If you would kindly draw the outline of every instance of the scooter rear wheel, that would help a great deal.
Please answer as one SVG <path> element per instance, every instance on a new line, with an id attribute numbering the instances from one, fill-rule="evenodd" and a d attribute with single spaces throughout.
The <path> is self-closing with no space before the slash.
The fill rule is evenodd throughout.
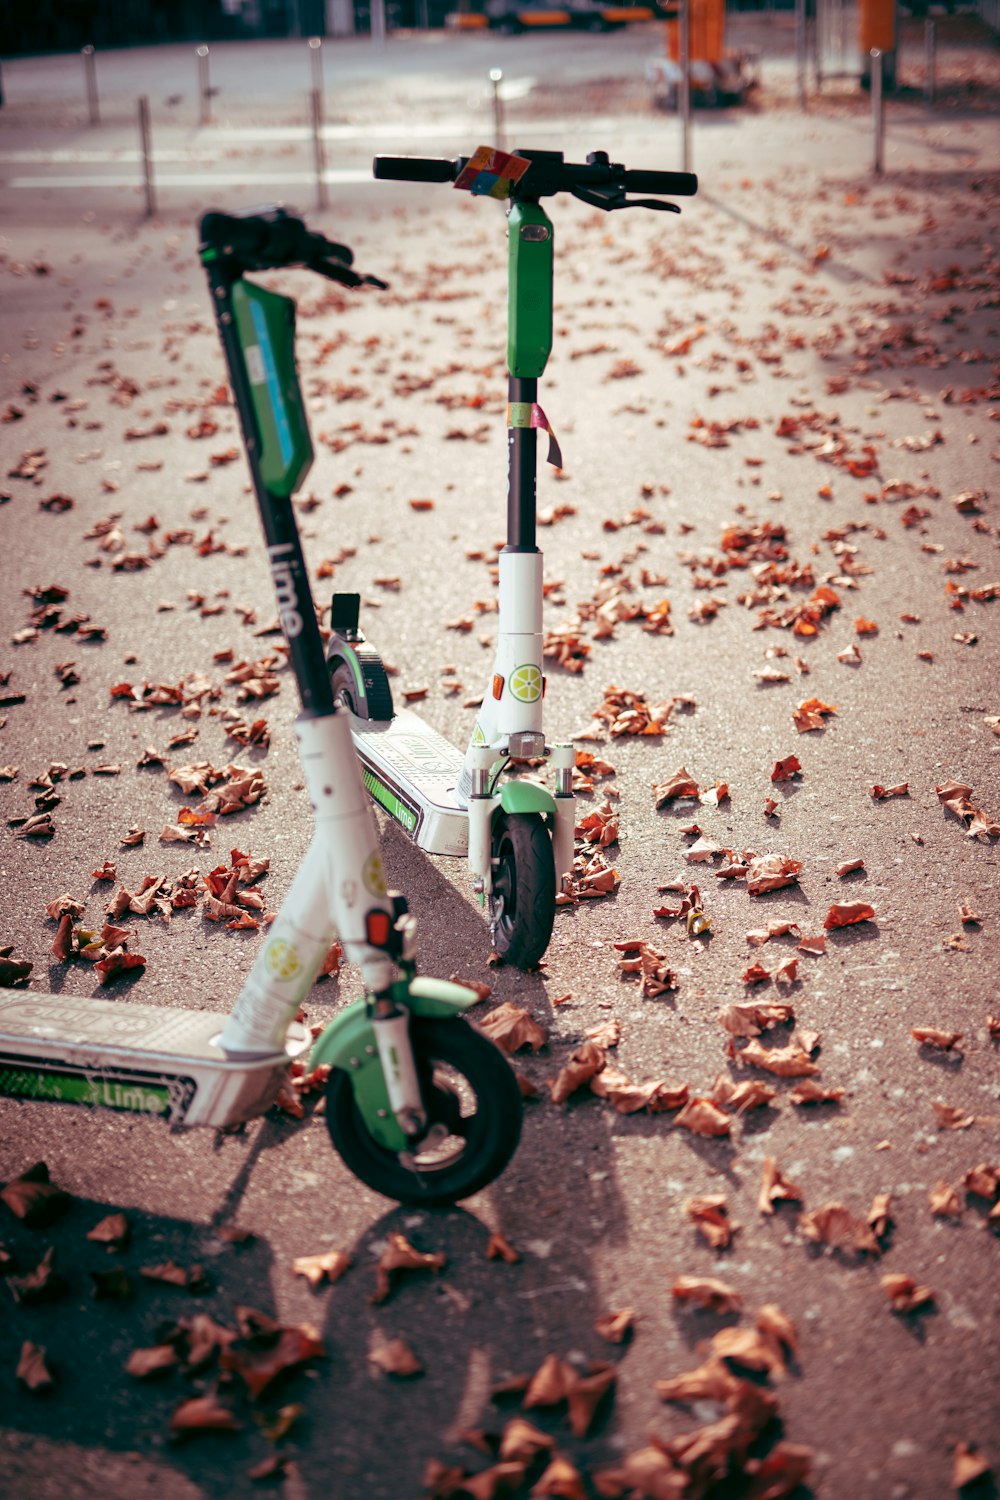
<path id="1" fill-rule="evenodd" d="M 555 870 L 551 838 L 546 824 L 540 813 L 524 814 L 498 814 L 494 822 L 492 842 L 493 874 L 489 905 L 489 918 L 495 949 L 502 959 L 523 969 L 537 964 L 545 953 L 551 936 L 555 909 Z"/>
<path id="2" fill-rule="evenodd" d="M 496 1046 L 463 1019 L 412 1018 L 411 1039 L 430 1125 L 446 1126 L 447 1135 L 429 1144 L 415 1143 L 407 1164 L 372 1138 L 356 1105 L 349 1076 L 341 1069 L 333 1070 L 327 1084 L 325 1117 L 333 1146 L 354 1175 L 375 1191 L 404 1205 L 447 1206 L 472 1195 L 495 1179 L 509 1162 L 520 1137 L 522 1106 L 520 1091 L 510 1066 Z"/>

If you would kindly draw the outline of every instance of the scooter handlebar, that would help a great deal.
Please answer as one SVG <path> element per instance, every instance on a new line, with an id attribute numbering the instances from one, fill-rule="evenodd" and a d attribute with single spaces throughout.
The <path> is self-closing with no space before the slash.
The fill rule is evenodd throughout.
<path id="1" fill-rule="evenodd" d="M 402 157 L 376 155 L 373 160 L 373 176 L 377 179 L 390 179 L 403 181 L 441 183 L 454 181 L 464 164 L 464 159 L 460 158 L 455 160 L 406 156 Z"/>
<path id="2" fill-rule="evenodd" d="M 280 205 L 233 215 L 215 211 L 204 214 L 200 226 L 202 250 L 212 249 L 235 262 L 240 270 L 261 270 L 302 266 L 340 284 L 352 287 L 369 284 L 384 288 L 386 283 L 351 269 L 355 257 L 349 248 L 331 241 L 320 233 L 309 230 L 303 220 Z"/>
<path id="3" fill-rule="evenodd" d="M 639 193 L 663 196 L 692 196 L 697 192 L 698 182 L 695 174 L 685 172 L 627 169 L 620 164 L 612 164 L 604 152 L 593 153 L 586 163 L 566 163 L 560 153 L 524 151 L 532 165 L 512 190 L 512 197 L 534 198 L 568 192 L 582 196 L 588 192 L 612 193 L 618 197 L 625 193 Z M 451 159 L 385 156 L 377 155 L 372 162 L 374 178 L 414 182 L 439 183 L 454 182 L 466 165 L 469 158 Z M 606 201 L 601 206 L 626 206 L 617 202 Z"/>

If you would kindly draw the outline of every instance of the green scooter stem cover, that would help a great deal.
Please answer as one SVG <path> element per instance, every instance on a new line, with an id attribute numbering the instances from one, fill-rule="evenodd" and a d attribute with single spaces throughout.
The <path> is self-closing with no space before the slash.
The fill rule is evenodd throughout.
<path id="1" fill-rule="evenodd" d="M 280 498 L 290 498 L 299 488 L 313 462 L 313 450 L 295 363 L 295 303 L 289 298 L 269 291 L 254 283 L 240 280 L 232 288 L 233 315 L 244 361 L 260 445 L 258 458 L 261 475 L 270 493 Z"/>
<path id="2" fill-rule="evenodd" d="M 508 219 L 508 336 L 507 363 L 510 376 L 524 379 L 537 378 L 543 373 L 551 350 L 553 337 L 553 229 L 548 216 L 536 202 L 513 202 Z"/>
<path id="3" fill-rule="evenodd" d="M 387 1150 L 398 1153 L 408 1149 L 410 1142 L 391 1111 L 383 1070 L 378 1056 L 373 1023 L 364 1000 L 359 999 L 348 1006 L 323 1032 L 316 1041 L 310 1055 L 308 1066 L 310 1072 L 322 1064 L 344 1069 L 350 1079 L 356 1103 L 370 1135 Z M 448 981 L 419 976 L 407 984 L 401 980 L 395 998 L 415 1015 L 442 1018 L 457 1017 L 479 999 L 475 991 Z"/>

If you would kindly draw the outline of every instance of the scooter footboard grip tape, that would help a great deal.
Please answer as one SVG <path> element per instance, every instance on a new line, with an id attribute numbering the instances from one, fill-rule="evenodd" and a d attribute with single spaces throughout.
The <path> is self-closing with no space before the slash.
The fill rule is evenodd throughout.
<path id="1" fill-rule="evenodd" d="M 409 157 L 400 157 L 376 155 L 373 160 L 373 174 L 376 179 L 391 179 L 405 181 L 441 183 L 455 181 L 459 168 L 458 163 L 448 159 Z"/>
<path id="2" fill-rule="evenodd" d="M 698 183 L 697 176 L 692 173 L 635 169 L 624 172 L 624 186 L 627 191 L 639 193 L 678 196 L 693 196 L 697 191 Z"/>

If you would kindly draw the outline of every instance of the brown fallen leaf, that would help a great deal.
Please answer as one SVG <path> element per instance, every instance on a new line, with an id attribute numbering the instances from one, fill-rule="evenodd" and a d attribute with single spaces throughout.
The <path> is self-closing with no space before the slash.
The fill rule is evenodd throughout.
<path id="1" fill-rule="evenodd" d="M 124 1213 L 118 1212 L 105 1216 L 87 1233 L 87 1240 L 105 1244 L 109 1251 L 121 1250 L 128 1242 L 130 1235 L 129 1221 Z"/>
<path id="2" fill-rule="evenodd" d="M 588 1375 L 580 1376 L 569 1366 L 571 1377 L 567 1381 L 566 1398 L 571 1429 L 575 1436 L 582 1438 L 586 1436 L 596 1416 L 598 1409 L 615 1385 L 617 1376 L 615 1366 L 601 1362 L 591 1364 Z"/>
<path id="3" fill-rule="evenodd" d="M 169 1428 L 171 1433 L 178 1436 L 185 1436 L 201 1432 L 233 1432 L 242 1430 L 243 1424 L 232 1410 L 222 1405 L 216 1396 L 210 1394 L 188 1399 L 176 1408 L 170 1419 Z"/>
<path id="4" fill-rule="evenodd" d="M 730 1135 L 732 1126 L 729 1118 L 712 1099 L 705 1097 L 690 1098 L 675 1118 L 674 1124 L 695 1134 L 710 1137 L 721 1137 Z"/>
<path id="5" fill-rule="evenodd" d="M 918 1284 L 914 1278 L 905 1273 L 884 1273 L 880 1279 L 880 1283 L 895 1312 L 906 1314 L 916 1311 L 933 1303 L 936 1295 L 929 1286 Z"/>
<path id="6" fill-rule="evenodd" d="M 710 1097 L 713 1103 L 734 1111 L 739 1115 L 751 1109 L 769 1105 L 776 1096 L 776 1090 L 761 1080 L 751 1079 L 736 1083 L 725 1073 L 717 1075 L 712 1087 Z"/>
<path id="7" fill-rule="evenodd" d="M 754 856 L 749 860 L 747 871 L 747 890 L 750 895 L 758 895 L 796 884 L 799 874 L 803 868 L 802 862 L 788 856 L 775 853 Z"/>
<path id="8" fill-rule="evenodd" d="M 516 1461 L 529 1465 L 540 1455 L 549 1453 L 555 1446 L 555 1438 L 540 1429 L 523 1417 L 513 1417 L 505 1425 L 501 1433 L 498 1454 L 502 1461 Z"/>
<path id="9" fill-rule="evenodd" d="M 724 1194 L 711 1194 L 693 1197 L 684 1204 L 684 1212 L 695 1225 L 698 1231 L 713 1248 L 724 1249 L 730 1244 L 734 1235 L 742 1226 L 729 1218 L 728 1206 Z"/>
<path id="10" fill-rule="evenodd" d="M 813 1464 L 813 1451 L 807 1446 L 780 1439 L 764 1458 L 748 1458 L 743 1470 L 750 1482 L 744 1500 L 786 1500 L 808 1479 Z"/>
<path id="11" fill-rule="evenodd" d="M 975 1117 L 966 1113 L 958 1107 L 939 1100 L 932 1100 L 931 1105 L 940 1128 L 954 1130 L 967 1129 L 975 1123 Z"/>
<path id="12" fill-rule="evenodd" d="M 180 1363 L 178 1352 L 172 1344 L 164 1343 L 133 1350 L 124 1366 L 126 1373 L 138 1379 L 146 1379 L 162 1374 L 168 1369 L 175 1367 Z"/>
<path id="13" fill-rule="evenodd" d="M 686 1300 L 695 1302 L 699 1306 L 717 1314 L 726 1314 L 740 1311 L 742 1307 L 741 1294 L 719 1279 L 681 1275 L 675 1278 L 671 1291 L 676 1301 Z"/>
<path id="14" fill-rule="evenodd" d="M 837 1202 L 828 1202 L 815 1209 L 801 1214 L 798 1221 L 799 1230 L 808 1239 L 815 1243 L 829 1245 L 844 1249 L 853 1248 L 859 1227 L 859 1222 L 846 1206 Z"/>
<path id="15" fill-rule="evenodd" d="M 16 1370 L 16 1378 L 31 1391 L 42 1392 L 49 1390 L 54 1384 L 54 1377 L 47 1363 L 45 1348 L 26 1340 L 22 1346 Z"/>
<path id="16" fill-rule="evenodd" d="M 586 1041 L 571 1054 L 569 1059 L 556 1077 L 548 1082 L 552 1103 L 561 1104 L 575 1092 L 589 1082 L 606 1067 L 606 1049 L 594 1041 Z"/>
<path id="17" fill-rule="evenodd" d="M 504 1053 L 511 1054 L 526 1046 L 536 1053 L 547 1042 L 547 1032 L 526 1011 L 510 1002 L 505 1002 L 477 1022 L 480 1028 Z"/>
<path id="18" fill-rule="evenodd" d="M 769 1028 L 794 1021 L 794 1007 L 788 1002 L 765 1002 L 734 1003 L 720 1011 L 718 1017 L 720 1024 L 732 1035 L 740 1037 L 756 1037 Z"/>
<path id="19" fill-rule="evenodd" d="M 931 1190 L 928 1196 L 932 1215 L 938 1217 L 957 1219 L 961 1217 L 963 1210 L 963 1206 L 958 1193 L 946 1180 L 939 1179 Z"/>
<path id="20" fill-rule="evenodd" d="M 298 1257 L 293 1260 L 292 1267 L 293 1275 L 305 1277 L 313 1288 L 325 1282 L 334 1283 L 353 1265 L 353 1258 L 346 1252 L 339 1250 L 331 1250 L 313 1255 Z"/>
<path id="21" fill-rule="evenodd" d="M 204 1268 L 199 1265 L 183 1267 L 172 1261 L 141 1267 L 139 1273 L 144 1279 L 172 1285 L 193 1292 L 205 1291 L 209 1284 Z"/>
<path id="22" fill-rule="evenodd" d="M 807 1053 L 794 1041 L 782 1048 L 766 1048 L 754 1039 L 750 1039 L 741 1050 L 735 1053 L 735 1060 L 742 1066 L 754 1066 L 778 1076 L 800 1078 L 815 1075 L 820 1071 L 818 1066 L 812 1062 Z"/>
<path id="23" fill-rule="evenodd" d="M 9 1180 L 0 1191 L 0 1198 L 13 1213 L 26 1224 L 34 1228 L 44 1227 L 51 1223 L 68 1207 L 72 1200 L 70 1195 L 51 1181 L 46 1162 L 38 1162 L 18 1177 Z"/>
<path id="24" fill-rule="evenodd" d="M 634 1327 L 636 1317 L 635 1310 L 629 1306 L 599 1317 L 593 1325 L 598 1336 L 613 1344 L 622 1344 L 629 1338 Z"/>
<path id="25" fill-rule="evenodd" d="M 919 1044 L 938 1050 L 946 1051 L 961 1050 L 958 1046 L 964 1034 L 956 1032 L 948 1032 L 929 1027 L 913 1027 L 910 1034 Z"/>
<path id="26" fill-rule="evenodd" d="M 679 798 L 699 798 L 698 784 L 683 767 L 662 783 L 652 785 L 655 808 L 660 808 L 670 802 Z"/>
<path id="27" fill-rule="evenodd" d="M 376 1289 L 371 1300 L 378 1305 L 385 1302 L 392 1291 L 394 1282 L 400 1275 L 410 1271 L 425 1271 L 440 1272 L 446 1264 L 446 1255 L 442 1252 L 423 1253 L 416 1250 L 401 1233 L 395 1232 L 388 1236 L 386 1248 L 383 1252 L 376 1267 Z"/>
<path id="28" fill-rule="evenodd" d="M 673 1377 L 655 1381 L 654 1386 L 657 1395 L 662 1401 L 680 1404 L 686 1404 L 701 1400 L 726 1401 L 732 1396 L 741 1383 L 718 1354 L 713 1353 L 702 1365 Z"/>
<path id="29" fill-rule="evenodd" d="M 791 1103 L 798 1106 L 803 1106 L 822 1103 L 838 1103 L 843 1097 L 845 1092 L 844 1088 L 829 1088 L 817 1083 L 813 1079 L 807 1078 L 798 1083 L 790 1092 L 788 1096 Z"/>
<path id="30" fill-rule="evenodd" d="M 374 1347 L 368 1356 L 369 1362 L 377 1366 L 386 1374 L 402 1378 L 410 1378 L 424 1373 L 424 1368 L 419 1359 L 402 1338 L 395 1338 Z"/>
<path id="31" fill-rule="evenodd" d="M 792 780 L 797 776 L 802 774 L 802 767 L 797 757 L 793 754 L 776 762 L 772 770 L 770 778 L 774 784 Z"/>
<path id="32" fill-rule="evenodd" d="M 559 1497 L 559 1500 L 588 1500 L 588 1491 L 585 1487 L 581 1473 L 564 1455 L 556 1453 L 546 1468 L 532 1487 L 529 1493 L 533 1500 L 544 1500 L 544 1497 Z"/>
<path id="33" fill-rule="evenodd" d="M 766 1156 L 762 1166 L 762 1174 L 757 1201 L 758 1212 L 767 1215 L 774 1214 L 774 1204 L 779 1201 L 802 1201 L 803 1197 L 802 1190 L 783 1175 L 778 1166 L 775 1158 Z"/>
<path id="34" fill-rule="evenodd" d="M 518 1264 L 521 1260 L 521 1255 L 510 1243 L 504 1234 L 499 1231 L 495 1231 L 490 1234 L 485 1253 L 488 1260 L 502 1259 L 506 1264 Z"/>
<path id="35" fill-rule="evenodd" d="M 826 917 L 823 923 L 824 928 L 828 931 L 865 921 L 874 920 L 875 916 L 874 908 L 865 902 L 858 901 L 849 903 L 835 903 L 830 906 Z"/>
<path id="36" fill-rule="evenodd" d="M 312 1359 L 324 1357 L 327 1351 L 313 1328 L 306 1324 L 285 1326 L 279 1325 L 250 1309 L 238 1309 L 244 1326 L 255 1327 L 253 1320 L 261 1320 L 262 1331 L 250 1331 L 244 1337 L 233 1340 L 220 1350 L 219 1369 L 238 1375 L 252 1400 L 260 1399 L 278 1378 Z"/>
<path id="37" fill-rule="evenodd" d="M 953 1469 L 951 1487 L 957 1491 L 981 1479 L 993 1476 L 993 1471 L 976 1446 L 963 1441 L 957 1443 L 953 1451 Z"/>
<path id="38" fill-rule="evenodd" d="M 456 1493 L 469 1500 L 496 1500 L 500 1497 L 514 1494 L 521 1486 L 526 1473 L 526 1465 L 519 1461 L 511 1461 L 498 1464 L 473 1476 L 468 1476 L 463 1480 L 461 1489 Z"/>
<path id="39" fill-rule="evenodd" d="M 995 1198 L 1000 1187 L 1000 1166 L 993 1166 L 983 1162 L 967 1170 L 962 1176 L 962 1184 L 967 1193 L 991 1201 Z"/>

